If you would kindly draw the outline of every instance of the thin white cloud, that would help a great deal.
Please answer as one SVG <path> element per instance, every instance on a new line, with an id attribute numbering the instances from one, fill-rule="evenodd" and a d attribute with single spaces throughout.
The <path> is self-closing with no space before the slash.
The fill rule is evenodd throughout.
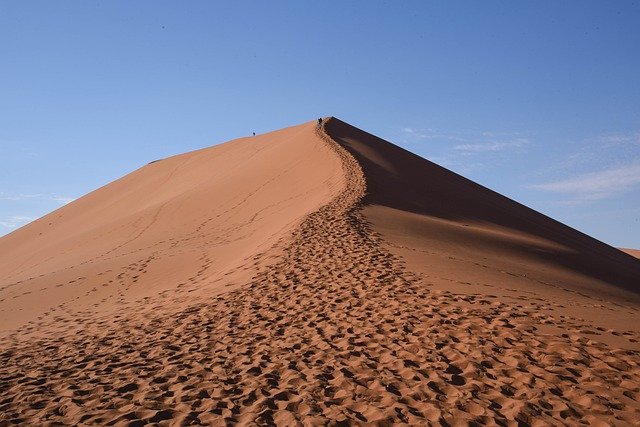
<path id="1" fill-rule="evenodd" d="M 635 133 L 619 133 L 606 135 L 602 135 L 595 140 L 600 143 L 604 143 L 610 145 L 624 145 L 629 144 L 636 145 L 640 145 L 640 132 Z"/>
<path id="2" fill-rule="evenodd" d="M 614 133 L 604 134 L 586 139 L 578 142 L 579 146 L 577 150 L 570 154 L 562 161 L 556 163 L 555 168 L 562 170 L 571 169 L 585 171 L 593 170 L 596 166 L 602 168 L 607 168 L 612 165 L 620 164 L 621 161 L 638 158 L 640 155 L 640 132 L 632 132 L 628 133 Z"/>
<path id="3" fill-rule="evenodd" d="M 453 147 L 455 150 L 469 152 L 493 152 L 502 151 L 510 149 L 521 148 L 529 144 L 528 140 L 524 138 L 520 138 L 510 141 L 492 141 L 484 143 L 466 144 L 457 145 Z"/>
<path id="4" fill-rule="evenodd" d="M 418 129 L 409 127 L 402 127 L 400 131 L 404 140 L 438 140 L 465 142 L 467 139 L 458 133 L 448 132 L 442 132 L 429 128 L 422 128 Z"/>
<path id="5" fill-rule="evenodd" d="M 52 199 L 53 200 L 61 203 L 65 205 L 74 201 L 75 199 L 75 198 L 59 196 L 53 196 Z"/>
<path id="6" fill-rule="evenodd" d="M 11 216 L 4 218 L 0 221 L 0 226 L 5 228 L 12 229 L 22 226 L 34 220 L 35 218 L 25 216 L 21 216 Z"/>
<path id="7" fill-rule="evenodd" d="M 34 199 L 38 199 L 42 197 L 42 195 L 40 194 L 28 194 L 10 195 L 6 195 L 5 197 L 4 193 L 0 193 L 0 200 L 11 201 L 20 201 Z"/>
<path id="8" fill-rule="evenodd" d="M 558 193 L 571 194 L 584 201 L 604 199 L 622 193 L 626 192 L 640 185 L 640 159 L 628 165 L 615 167 L 600 171 L 583 174 L 575 177 L 548 183 L 533 185 L 528 188 Z"/>
<path id="9" fill-rule="evenodd" d="M 477 151 L 496 151 L 513 147 L 521 147 L 529 143 L 528 139 L 520 137 L 521 133 L 499 133 L 492 131 L 483 131 L 467 130 L 453 131 L 439 130 L 431 128 L 422 128 L 404 127 L 400 129 L 401 139 L 406 142 L 425 140 L 438 140 L 445 144 L 453 142 L 459 144 L 450 148 L 458 150 Z"/>
<path id="10" fill-rule="evenodd" d="M 464 129 L 452 131 L 432 128 L 420 128 L 407 126 L 399 129 L 399 142 L 412 145 L 418 149 L 421 155 L 440 165 L 448 168 L 464 175 L 469 175 L 475 171 L 497 167 L 505 161 L 510 151 L 523 151 L 531 143 L 522 132 L 503 132 L 486 129 L 482 131 L 470 129 Z"/>
<path id="11" fill-rule="evenodd" d="M 17 201 L 15 202 L 31 200 L 49 201 L 53 201 L 58 202 L 63 204 L 67 204 L 76 199 L 73 198 L 53 194 L 26 194 L 8 195 L 4 192 L 0 192 L 0 201 Z"/>

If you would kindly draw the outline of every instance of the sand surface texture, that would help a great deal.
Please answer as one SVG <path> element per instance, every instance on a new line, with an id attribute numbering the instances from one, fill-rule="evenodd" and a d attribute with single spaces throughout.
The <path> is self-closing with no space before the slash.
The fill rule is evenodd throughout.
<path id="1" fill-rule="evenodd" d="M 336 119 L 330 119 L 320 128 L 312 123 L 156 162 L 0 240 L 0 306 L 4 329 L 0 344 L 0 424 L 98 424 L 103 425 L 273 423 L 280 425 L 354 423 L 533 425 L 565 424 L 630 425 L 640 420 L 640 351 L 638 287 L 640 261 L 581 234 Z M 170 172 L 151 173 L 164 162 Z"/>

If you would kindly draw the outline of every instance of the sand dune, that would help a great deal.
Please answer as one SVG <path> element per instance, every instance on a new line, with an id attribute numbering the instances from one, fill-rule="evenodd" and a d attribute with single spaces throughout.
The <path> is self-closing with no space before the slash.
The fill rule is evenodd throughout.
<path id="1" fill-rule="evenodd" d="M 3 327 L 0 358 L 0 424 L 209 424 L 250 423 L 287 425 L 336 423 L 479 424 L 635 424 L 640 416 L 640 288 L 640 261 L 332 117 L 319 129 L 315 122 L 155 162 L 0 240 L 0 317 Z"/>

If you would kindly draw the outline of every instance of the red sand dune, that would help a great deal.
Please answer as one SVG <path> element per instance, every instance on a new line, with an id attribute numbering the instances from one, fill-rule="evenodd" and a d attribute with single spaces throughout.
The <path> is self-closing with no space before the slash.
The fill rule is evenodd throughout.
<path id="1" fill-rule="evenodd" d="M 320 128 L 314 122 L 154 162 L 0 239 L 0 424 L 117 424 L 334 423 L 345 420 L 353 423 L 480 424 L 636 423 L 640 416 L 640 261 L 370 134 L 331 117 Z"/>

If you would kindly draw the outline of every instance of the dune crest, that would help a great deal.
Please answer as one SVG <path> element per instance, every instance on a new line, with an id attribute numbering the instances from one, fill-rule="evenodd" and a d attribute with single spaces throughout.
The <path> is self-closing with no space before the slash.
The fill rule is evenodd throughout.
<path id="1" fill-rule="evenodd" d="M 206 424 L 251 423 L 288 425 L 300 423 L 368 423 L 449 424 L 465 422 L 530 425 L 539 420 L 547 424 L 584 422 L 635 423 L 640 413 L 640 354 L 636 348 L 621 349 L 593 339 L 579 319 L 561 319 L 538 297 L 513 302 L 496 295 L 444 290 L 415 266 L 420 262 L 396 251 L 400 247 L 415 252 L 422 250 L 423 240 L 435 233 L 436 254 L 423 252 L 422 259 L 438 268 L 439 249 L 450 256 L 457 243 L 474 240 L 466 235 L 445 248 L 446 237 L 461 234 L 444 214 L 449 203 L 442 203 L 439 213 L 411 210 L 394 202 L 393 212 L 380 211 L 386 193 L 361 152 L 375 153 L 383 142 L 367 140 L 359 131 L 331 117 L 319 127 L 312 123 L 301 126 L 294 138 L 312 147 L 315 179 L 302 172 L 305 187 L 291 186 L 281 193 L 317 196 L 300 209 L 298 197 L 291 203 L 299 209 L 273 227 L 286 230 L 271 239 L 261 257 L 270 261 L 252 266 L 245 285 L 223 293 L 205 292 L 201 289 L 218 286 L 216 268 L 194 286 L 176 286 L 171 277 L 154 287 L 162 292 L 145 294 L 140 304 L 132 297 L 116 311 L 100 314 L 69 309 L 68 316 L 51 315 L 15 328 L 1 341 L 0 367 L 3 397 L 0 421 L 30 423 L 60 422 L 70 424 Z M 549 234 L 535 236 L 515 222 L 470 231 L 471 235 L 500 231 L 516 250 L 523 251 L 528 238 L 542 246 L 548 244 Z M 555 269 L 569 283 L 575 258 L 569 257 L 543 273 L 552 277 Z M 637 332 L 612 330 L 633 346 L 639 339 Z M 211 244 L 205 237 L 188 235 L 176 248 L 204 239 L 203 249 Z M 122 260 L 141 239 L 124 239 Z M 10 273 L 17 279 L 30 270 L 22 265 Z M 439 269 L 436 274 L 451 274 L 455 281 L 461 273 Z M 624 283 L 611 292 L 634 292 Z M 621 260 L 624 267 L 632 274 L 634 264 Z M 600 281 L 600 269 L 586 275 Z M 406 169 L 397 168 L 395 177 L 401 179 Z M 492 273 L 481 280 L 502 280 Z M 566 328 L 558 334 L 545 326 Z M 519 283 L 518 293 L 532 290 Z M 638 308 L 631 303 L 624 309 L 637 312 Z M 474 261 L 465 254 L 462 266 Z M 252 219 L 254 205 L 244 213 Z M 43 257 L 46 267 L 56 262 Z M 408 235 L 419 236 L 408 245 Z M 251 246 L 250 255 L 262 249 Z M 35 236 L 39 228 L 27 229 Z M 484 218 L 493 218 L 490 208 Z M 602 292 L 597 286 L 588 292 Z M 388 156 L 391 164 L 399 158 Z"/>

